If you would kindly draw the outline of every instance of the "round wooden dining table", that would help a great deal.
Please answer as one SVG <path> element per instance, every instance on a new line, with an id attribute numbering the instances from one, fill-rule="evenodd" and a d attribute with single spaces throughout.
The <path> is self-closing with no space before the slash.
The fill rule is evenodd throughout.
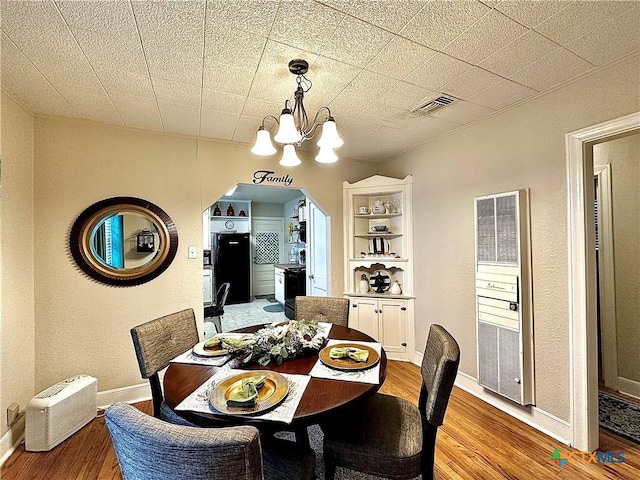
<path id="1" fill-rule="evenodd" d="M 297 408 L 291 425 L 286 429 L 297 430 L 319 422 L 324 416 L 337 409 L 351 405 L 372 395 L 380 388 L 386 376 L 387 366 L 387 358 L 383 348 L 379 360 L 380 368 L 378 385 L 339 380 L 334 380 L 312 377 Z M 163 381 L 165 401 L 168 406 L 173 409 L 214 374 L 218 367 L 179 363 L 171 363 L 166 372 Z M 178 414 L 194 424 L 205 427 L 244 424 L 253 424 L 259 428 L 274 429 L 273 422 L 264 421 L 259 418 L 231 416 L 222 414 L 216 415 L 207 413 L 179 411 Z M 318 359 L 318 354 L 284 361 L 280 366 L 273 362 L 265 366 L 253 364 L 236 367 L 244 370 L 265 369 L 281 373 L 308 375 Z M 334 324 L 331 329 L 328 338 L 350 341 L 365 341 L 376 342 L 373 338 L 357 330 Z M 237 330 L 235 332 L 252 333 L 265 326 L 261 325 Z"/>

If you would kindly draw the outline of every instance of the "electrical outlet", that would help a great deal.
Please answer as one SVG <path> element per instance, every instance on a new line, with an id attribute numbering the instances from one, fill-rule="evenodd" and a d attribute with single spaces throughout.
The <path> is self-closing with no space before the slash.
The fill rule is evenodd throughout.
<path id="1" fill-rule="evenodd" d="M 197 251 L 195 246 L 190 246 L 188 249 L 188 258 L 191 259 L 196 259 L 197 257 Z"/>
<path id="2" fill-rule="evenodd" d="M 7 426 L 11 427 L 18 417 L 19 413 L 19 404 L 15 403 L 11 403 L 7 409 Z"/>

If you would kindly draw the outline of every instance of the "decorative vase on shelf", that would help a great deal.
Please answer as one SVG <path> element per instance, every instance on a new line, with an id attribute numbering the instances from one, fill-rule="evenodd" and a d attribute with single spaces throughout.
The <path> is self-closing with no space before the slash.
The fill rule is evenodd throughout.
<path id="1" fill-rule="evenodd" d="M 369 282 L 367 275 L 363 273 L 362 275 L 361 273 L 361 279 L 359 283 L 359 289 L 360 293 L 368 293 L 370 289 Z"/>
<path id="2" fill-rule="evenodd" d="M 216 203 L 215 206 L 213 213 L 213 216 L 221 216 L 221 211 L 218 205 Z"/>
<path id="3" fill-rule="evenodd" d="M 380 214 L 385 213 L 385 208 L 381 200 L 375 200 L 374 203 L 373 207 L 371 209 L 372 214 Z"/>
<path id="4" fill-rule="evenodd" d="M 227 209 L 226 214 L 228 216 L 234 216 L 235 214 L 233 207 L 230 203 Z"/>
<path id="5" fill-rule="evenodd" d="M 394 281 L 390 289 L 390 293 L 396 295 L 398 295 L 402 293 L 402 289 L 398 281 Z"/>
<path id="6" fill-rule="evenodd" d="M 241 217 L 245 217 L 247 216 L 244 210 L 242 208 L 239 213 L 240 218 Z"/>

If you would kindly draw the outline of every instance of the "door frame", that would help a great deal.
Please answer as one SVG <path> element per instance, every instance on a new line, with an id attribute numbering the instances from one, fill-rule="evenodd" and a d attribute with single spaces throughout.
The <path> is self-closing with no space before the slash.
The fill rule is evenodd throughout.
<path id="1" fill-rule="evenodd" d="M 571 445 L 580 451 L 594 451 L 599 447 L 597 349 L 597 337 L 594 228 L 593 215 L 594 182 L 593 177 L 593 145 L 640 128 L 640 111 L 629 115 L 565 134 L 567 170 L 568 224 L 568 265 L 570 348 L 570 409 L 572 437 Z"/>
<path id="2" fill-rule="evenodd" d="M 611 163 L 594 166 L 594 175 L 598 180 L 597 188 L 598 194 L 598 230 L 599 244 L 598 267 L 598 278 L 600 321 L 600 333 L 602 374 L 605 386 L 618 390 L 617 342 L 614 259 L 612 207 Z"/>

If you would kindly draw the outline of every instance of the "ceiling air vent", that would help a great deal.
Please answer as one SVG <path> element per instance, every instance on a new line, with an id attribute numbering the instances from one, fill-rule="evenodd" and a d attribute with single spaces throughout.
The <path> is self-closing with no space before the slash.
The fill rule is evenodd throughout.
<path id="1" fill-rule="evenodd" d="M 421 115 L 429 115 L 436 111 L 454 103 L 456 99 L 452 97 L 444 95 L 441 95 L 422 104 L 412 110 L 411 109 L 411 113 Z"/>

